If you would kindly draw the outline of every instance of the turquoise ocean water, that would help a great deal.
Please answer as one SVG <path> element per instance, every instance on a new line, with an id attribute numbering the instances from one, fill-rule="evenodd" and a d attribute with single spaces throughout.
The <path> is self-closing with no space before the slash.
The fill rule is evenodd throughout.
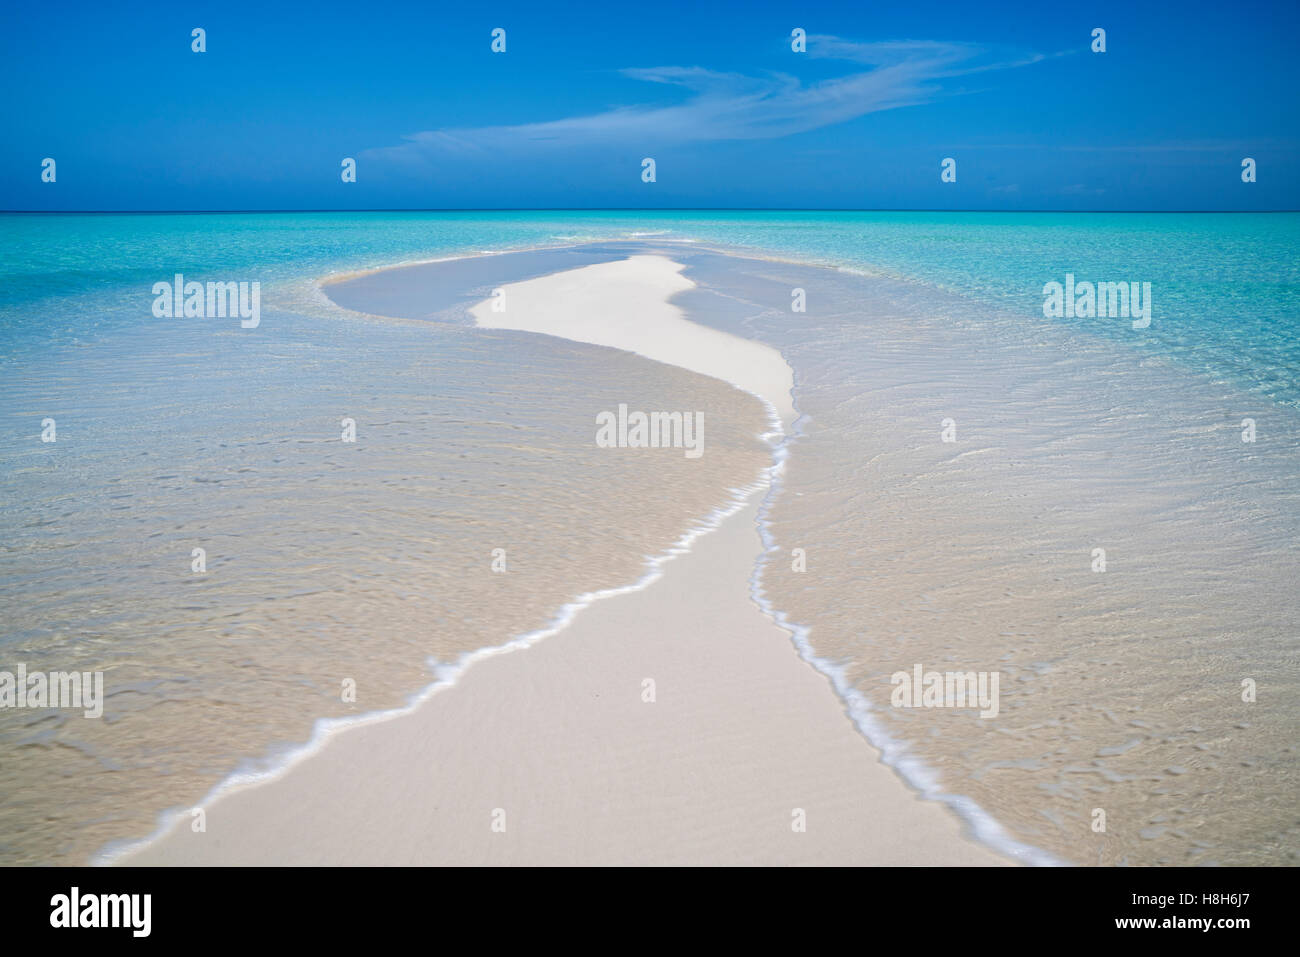
<path id="1" fill-rule="evenodd" d="M 179 272 L 196 279 L 256 278 L 266 287 L 336 271 L 370 268 L 407 260 L 593 240 L 649 236 L 720 244 L 810 262 L 915 278 L 1031 314 L 1041 314 L 1043 284 L 1073 272 L 1078 280 L 1151 282 L 1154 322 L 1142 337 L 1127 335 L 1123 324 L 1067 319 L 1172 359 L 1276 402 L 1295 406 L 1300 394 L 1300 214 L 1113 214 L 697 212 L 645 213 L 539 212 L 102 215 L 7 215 L 0 218 L 0 239 L 6 252 L 0 276 L 0 359 L 13 362 L 49 346 L 90 339 L 152 318 L 138 307 L 153 283 Z"/>

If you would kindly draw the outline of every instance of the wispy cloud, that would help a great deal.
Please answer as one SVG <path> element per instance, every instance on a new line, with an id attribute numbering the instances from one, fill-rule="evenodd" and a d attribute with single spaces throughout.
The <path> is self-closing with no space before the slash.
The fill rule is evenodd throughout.
<path id="1" fill-rule="evenodd" d="M 1164 141 L 1149 143 L 1096 144 L 1074 142 L 1065 133 L 1057 138 L 1040 142 L 998 143 L 952 143 L 950 149 L 968 151 L 1015 151 L 1038 152 L 1049 150 L 1062 152 L 1103 153 L 1231 153 L 1245 149 L 1297 149 L 1298 140 L 1270 137 L 1255 137 L 1247 139 L 1204 141 Z"/>
<path id="2" fill-rule="evenodd" d="M 856 68 L 845 75 L 809 84 L 784 73 L 755 76 L 718 72 L 698 67 L 660 67 L 623 70 L 623 75 L 643 81 L 676 86 L 686 91 L 685 99 L 675 105 L 624 106 L 592 114 L 517 125 L 430 130 L 406 135 L 400 145 L 366 151 L 368 157 L 401 161 L 450 154 L 493 156 L 550 147 L 573 147 L 620 142 L 645 144 L 774 139 L 848 121 L 871 113 L 930 102 L 947 92 L 942 81 L 961 76 L 1028 65 L 1047 58 L 1039 54 L 996 55 L 995 51 L 971 44 L 937 41 L 854 42 L 831 36 L 808 37 L 808 57 L 852 63 Z"/>

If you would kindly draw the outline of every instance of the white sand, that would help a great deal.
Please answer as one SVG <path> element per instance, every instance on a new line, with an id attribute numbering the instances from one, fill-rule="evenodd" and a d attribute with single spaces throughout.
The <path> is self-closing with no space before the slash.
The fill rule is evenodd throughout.
<path id="1" fill-rule="evenodd" d="M 504 287 L 504 311 L 495 311 L 492 299 L 470 310 L 478 326 L 551 334 L 576 341 L 613 347 L 723 380 L 755 394 L 774 405 L 787 430 L 795 418 L 791 397 L 793 372 L 778 351 L 772 347 L 691 322 L 666 298 L 695 287 L 681 272 L 683 266 L 663 256 L 639 255 L 620 261 L 596 264 Z"/>
<path id="2" fill-rule="evenodd" d="M 886 766 L 853 727 L 826 680 L 798 658 L 791 641 L 750 601 L 748 579 L 760 548 L 754 500 L 666 567 L 663 576 L 645 589 L 597 601 L 562 632 L 528 649 L 479 660 L 459 681 L 403 717 L 344 731 L 275 780 L 228 793 L 206 807 L 206 832 L 194 833 L 186 816 L 164 838 L 120 861 L 132 864 L 998 864 L 1006 861 L 963 837 L 958 820 L 939 804 L 920 801 Z M 684 283 L 677 265 L 658 257 L 636 257 L 506 287 L 508 310 L 491 318 L 605 345 L 625 345 L 653 358 L 735 381 L 789 413 L 789 370 L 776 369 L 770 349 L 688 323 L 664 300 Z M 791 828 L 796 808 L 806 813 L 806 833 Z M 655 702 L 643 701 L 644 679 L 655 681 Z M 495 810 L 504 811 L 505 832 L 492 830 Z"/>

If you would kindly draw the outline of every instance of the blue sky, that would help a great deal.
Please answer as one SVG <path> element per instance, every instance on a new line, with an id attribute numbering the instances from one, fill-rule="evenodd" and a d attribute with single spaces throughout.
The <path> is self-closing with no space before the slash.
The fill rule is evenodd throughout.
<path id="1" fill-rule="evenodd" d="M 4 135 L 0 148 L 0 209 L 726 208 L 1115 209 L 1300 209 L 1300 59 L 1295 52 L 1300 3 L 772 3 L 741 3 L 405 4 L 141 3 L 10 6 L 0 37 Z M 1241 183 L 1240 161 L 1249 155 L 1258 163 L 1257 183 Z M 792 53 L 789 34 L 797 26 L 808 32 L 807 53 Z M 207 30 L 207 53 L 190 52 L 193 27 Z M 357 159 L 357 183 L 341 182 L 340 161 Z M 1107 53 L 1089 50 L 1094 27 L 1106 29 Z M 957 160 L 957 182 L 940 182 L 940 162 Z M 57 182 L 40 182 L 44 157 L 57 160 Z M 657 182 L 641 182 L 642 158 L 655 158 Z M 506 29 L 506 53 L 489 50 L 494 27 Z"/>

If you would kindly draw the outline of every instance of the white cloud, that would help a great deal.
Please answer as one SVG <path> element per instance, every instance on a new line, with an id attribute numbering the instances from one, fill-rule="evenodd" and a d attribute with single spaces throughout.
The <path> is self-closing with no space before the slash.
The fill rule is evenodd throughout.
<path id="1" fill-rule="evenodd" d="M 602 143 L 652 144 L 773 139 L 841 123 L 875 112 L 926 103 L 945 93 L 941 80 L 968 74 L 1021 66 L 1044 59 L 1040 54 L 993 60 L 988 49 L 968 44 L 934 41 L 860 43 L 829 36 L 811 36 L 808 45 L 809 58 L 842 61 L 868 68 L 807 85 L 791 75 L 779 74 L 757 77 L 712 71 L 699 67 L 662 67 L 623 70 L 625 77 L 681 87 L 688 92 L 683 102 L 668 106 L 626 106 L 592 114 L 518 125 L 432 130 L 405 135 L 400 145 L 365 151 L 369 158 L 408 161 L 451 155 L 491 157 L 552 147 L 577 147 Z"/>

